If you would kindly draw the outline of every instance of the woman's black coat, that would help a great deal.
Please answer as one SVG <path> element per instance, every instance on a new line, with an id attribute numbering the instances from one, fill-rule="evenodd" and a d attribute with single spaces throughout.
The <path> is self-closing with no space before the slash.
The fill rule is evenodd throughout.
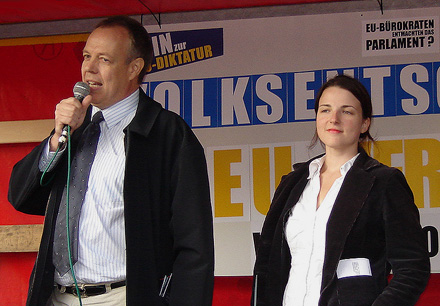
<path id="1" fill-rule="evenodd" d="M 414 203 L 413 195 L 402 173 L 398 170 L 381 164 L 362 151 L 347 174 L 336 200 L 327 224 L 325 254 L 323 268 L 321 293 L 319 306 L 348 305 L 359 306 L 368 305 L 397 306 L 414 305 L 426 286 L 430 273 L 430 264 L 427 249 L 427 239 L 420 226 L 418 210 Z M 276 192 L 262 229 L 261 238 L 254 270 L 254 290 L 251 305 L 266 306 L 275 306 L 282 305 L 284 290 L 287 283 L 290 269 L 290 252 L 284 235 L 285 223 L 293 206 L 297 203 L 308 181 L 310 162 L 294 165 L 294 171 L 283 178 Z M 363 276 L 338 279 L 336 272 L 339 260 L 351 258 L 366 258 L 370 261 L 372 276 Z M 388 278 L 391 268 L 394 276 L 388 284 Z"/>

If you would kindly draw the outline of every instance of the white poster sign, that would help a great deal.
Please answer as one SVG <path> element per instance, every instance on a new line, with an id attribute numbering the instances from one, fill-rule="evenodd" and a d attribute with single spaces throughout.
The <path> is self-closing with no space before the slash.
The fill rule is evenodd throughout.
<path id="1" fill-rule="evenodd" d="M 373 121 L 372 133 L 378 140 L 379 151 L 372 154 L 381 161 L 403 171 L 415 195 L 415 201 L 420 211 L 422 224 L 429 239 L 433 272 L 440 272 L 440 256 L 438 252 L 440 221 L 440 100 L 439 7 L 422 9 L 386 11 L 383 15 L 379 12 L 360 12 L 202 22 L 146 27 L 152 34 L 156 58 L 143 86 L 147 93 L 165 107 L 181 115 L 194 130 L 206 150 L 213 208 L 216 251 L 216 275 L 251 275 L 258 237 L 273 194 L 282 176 L 290 171 L 293 163 L 304 161 L 321 152 L 320 146 L 310 151 L 308 146 L 314 134 L 314 99 L 320 87 L 326 79 L 339 73 L 345 73 L 357 77 L 371 93 L 375 117 Z"/>

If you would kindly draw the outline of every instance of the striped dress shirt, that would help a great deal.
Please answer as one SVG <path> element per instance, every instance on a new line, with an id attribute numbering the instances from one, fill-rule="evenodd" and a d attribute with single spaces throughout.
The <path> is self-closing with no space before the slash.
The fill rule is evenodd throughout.
<path id="1" fill-rule="evenodd" d="M 124 135 L 123 130 L 131 121 L 135 115 L 139 99 L 139 93 L 137 89 L 132 95 L 106 109 L 102 110 L 104 121 L 100 123 L 101 131 L 95 158 L 90 173 L 88 186 L 81 212 L 79 227 L 79 236 L 78 261 L 74 266 L 76 278 L 78 283 L 92 284 L 106 282 L 114 282 L 126 279 L 126 256 L 123 191 L 125 164 Z M 62 277 L 55 270 L 55 282 L 61 285 L 73 285 L 73 280 L 69 272 Z M 40 160 L 40 169 L 44 169 L 51 157 L 48 147 Z M 100 109 L 92 107 L 92 117 Z"/>

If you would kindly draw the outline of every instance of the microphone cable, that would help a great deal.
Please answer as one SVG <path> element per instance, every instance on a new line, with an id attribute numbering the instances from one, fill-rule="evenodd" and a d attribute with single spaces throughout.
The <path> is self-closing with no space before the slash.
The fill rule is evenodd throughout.
<path id="1" fill-rule="evenodd" d="M 75 288 L 80 306 L 82 306 L 81 294 L 80 293 L 79 288 L 73 266 L 71 244 L 69 214 L 70 200 L 69 202 L 70 195 L 70 191 L 69 193 L 70 188 L 71 168 L 71 137 L 70 126 L 67 126 L 67 152 L 68 156 L 67 171 L 67 176 L 66 199 L 66 222 L 67 244 L 67 248 L 70 268 Z M 48 170 L 52 164 L 55 158 L 58 154 L 63 144 L 61 142 L 57 148 L 54 155 L 51 159 L 49 163 L 44 170 L 40 179 L 40 185 L 44 187 L 48 185 L 54 176 L 50 177 L 48 181 L 44 184 L 44 178 Z"/>

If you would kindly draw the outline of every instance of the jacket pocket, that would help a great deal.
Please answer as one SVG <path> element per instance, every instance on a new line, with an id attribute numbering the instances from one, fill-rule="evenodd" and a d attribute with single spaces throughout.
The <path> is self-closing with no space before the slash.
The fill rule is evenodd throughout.
<path id="1" fill-rule="evenodd" d="M 371 306 L 376 298 L 377 294 L 374 281 L 371 276 L 354 276 L 352 277 L 348 277 L 337 280 L 337 294 L 339 302 L 341 306 Z"/>

